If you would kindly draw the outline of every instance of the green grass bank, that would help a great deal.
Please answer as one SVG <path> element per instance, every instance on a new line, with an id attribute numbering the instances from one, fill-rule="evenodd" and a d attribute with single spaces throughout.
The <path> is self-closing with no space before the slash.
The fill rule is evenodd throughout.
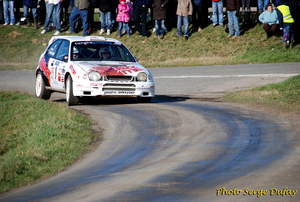
<path id="1" fill-rule="evenodd" d="M 60 171 L 76 161 L 82 154 L 85 151 L 91 150 L 92 143 L 96 141 L 99 135 L 93 134 L 91 127 L 91 121 L 83 115 L 77 113 L 69 108 L 66 104 L 56 103 L 35 98 L 27 94 L 15 92 L 0 91 L 0 180 L 0 193 L 2 193 L 27 184 L 37 181 Z"/>

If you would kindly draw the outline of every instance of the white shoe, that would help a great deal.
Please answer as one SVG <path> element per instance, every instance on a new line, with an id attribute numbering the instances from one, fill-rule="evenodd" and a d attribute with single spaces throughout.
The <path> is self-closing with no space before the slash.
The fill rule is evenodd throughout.
<path id="1" fill-rule="evenodd" d="M 44 30 L 40 33 L 43 34 L 47 33 L 46 32 L 46 30 Z"/>
<path id="2" fill-rule="evenodd" d="M 9 23 L 5 23 L 4 26 L 7 26 L 8 24 Z"/>
<path id="3" fill-rule="evenodd" d="M 12 26 L 15 24 L 11 23 L 9 24 Z"/>
<path id="4" fill-rule="evenodd" d="M 109 28 L 107 31 L 107 35 L 109 36 L 111 34 Z"/>
<path id="5" fill-rule="evenodd" d="M 17 22 L 16 25 L 20 25 L 20 22 Z"/>
<path id="6" fill-rule="evenodd" d="M 60 31 L 56 31 L 54 34 L 55 36 L 60 34 L 61 32 Z"/>
<path id="7" fill-rule="evenodd" d="M 106 31 L 104 29 L 100 29 L 102 30 L 98 33 L 101 35 Z"/>
<path id="8" fill-rule="evenodd" d="M 153 28 L 152 33 L 155 33 L 156 32 L 156 28 Z"/>

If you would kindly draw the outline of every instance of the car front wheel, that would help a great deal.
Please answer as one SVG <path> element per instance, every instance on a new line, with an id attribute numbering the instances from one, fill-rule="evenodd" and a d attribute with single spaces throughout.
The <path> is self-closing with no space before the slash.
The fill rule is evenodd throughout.
<path id="1" fill-rule="evenodd" d="M 36 77 L 35 87 L 35 91 L 36 97 L 47 100 L 50 98 L 51 94 L 51 92 L 45 88 L 44 80 L 43 79 L 42 72 L 39 71 Z"/>
<path id="2" fill-rule="evenodd" d="M 69 106 L 78 104 L 79 100 L 79 98 L 73 95 L 73 84 L 72 79 L 70 75 L 68 75 L 66 82 L 66 102 L 67 102 Z"/>

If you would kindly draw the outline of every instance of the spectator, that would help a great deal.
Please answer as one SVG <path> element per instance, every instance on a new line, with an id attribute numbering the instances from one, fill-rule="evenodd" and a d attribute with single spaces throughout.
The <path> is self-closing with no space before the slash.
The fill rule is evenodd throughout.
<path id="1" fill-rule="evenodd" d="M 178 0 L 177 10 L 176 15 L 177 13 L 177 37 L 180 37 L 182 34 L 182 21 L 184 26 L 184 30 L 185 40 L 187 41 L 189 37 L 188 26 L 189 28 L 189 16 L 191 16 L 193 12 L 193 8 L 192 5 L 191 0 Z"/>
<path id="2" fill-rule="evenodd" d="M 135 22 L 137 33 L 137 35 L 140 35 L 140 37 L 144 37 L 147 36 L 147 24 L 146 20 L 147 14 L 147 7 L 149 6 L 150 2 L 150 0 L 135 0 L 134 20 Z M 140 24 L 140 23 L 142 23 L 142 28 Z"/>
<path id="3" fill-rule="evenodd" d="M 126 30 L 127 34 L 127 37 L 131 36 L 130 35 L 130 31 L 128 25 L 129 20 L 130 22 L 130 18 L 129 11 L 130 9 L 126 2 L 126 0 L 120 0 L 120 4 L 118 5 L 118 9 L 117 22 L 119 22 L 118 31 L 118 38 L 120 38 L 122 33 L 122 25 L 125 30 Z"/>
<path id="4" fill-rule="evenodd" d="M 168 4 L 169 0 L 154 0 L 154 2 L 152 6 L 153 8 L 153 20 L 155 20 L 155 24 L 156 36 L 157 38 L 159 35 L 160 30 L 161 32 L 161 39 L 163 39 L 165 34 L 166 27 L 165 26 L 165 20 L 167 17 L 167 12 L 166 5 Z"/>
<path id="5" fill-rule="evenodd" d="M 38 25 L 39 25 L 43 24 L 46 20 L 47 11 L 46 10 L 46 5 L 45 0 L 38 0 L 37 13 Z"/>
<path id="6" fill-rule="evenodd" d="M 20 25 L 21 19 L 21 15 L 20 8 L 23 8 L 23 1 L 21 0 L 15 0 L 15 5 L 14 3 L 15 11 L 15 19 L 16 25 Z"/>
<path id="7" fill-rule="evenodd" d="M 278 35 L 279 22 L 278 18 L 277 13 L 273 8 L 272 4 L 267 4 L 266 9 L 259 17 L 259 21 L 264 24 L 263 27 L 266 33 L 266 39 L 270 37 L 270 31 L 277 39 Z"/>
<path id="8" fill-rule="evenodd" d="M 266 7 L 267 4 L 269 4 L 270 0 L 257 0 L 257 17 L 259 17 L 259 15 L 263 12 L 265 7 Z M 260 22 L 258 19 L 258 24 Z"/>
<path id="9" fill-rule="evenodd" d="M 285 49 L 287 46 L 288 41 L 289 43 L 290 48 L 293 48 L 294 38 L 294 20 L 291 14 L 289 6 L 285 5 L 285 1 L 283 0 L 282 2 L 283 4 L 277 7 L 276 10 L 278 16 L 279 22 L 279 26 L 282 31 L 283 28 L 283 48 Z"/>
<path id="10" fill-rule="evenodd" d="M 76 32 L 75 27 L 75 22 L 77 21 L 77 17 L 80 16 L 82 20 L 83 28 L 83 36 L 87 36 L 88 34 L 88 10 L 90 2 L 89 0 L 75 0 L 74 5 L 74 7 L 69 18 L 70 25 L 70 29 L 71 30 L 67 31 L 67 34 L 75 33 Z"/>
<path id="11" fill-rule="evenodd" d="M 4 13 L 4 17 L 5 21 L 4 26 L 9 25 L 7 24 L 13 25 L 15 24 L 15 20 L 14 7 L 14 0 L 3 0 Z"/>
<path id="12" fill-rule="evenodd" d="M 100 4 L 99 8 L 101 17 L 101 29 L 99 33 L 101 36 L 105 31 L 106 28 L 107 30 L 107 35 L 111 35 L 112 25 L 113 27 L 111 19 L 112 14 L 113 4 L 112 0 L 100 0 Z"/>
<path id="13" fill-rule="evenodd" d="M 241 0 L 242 4 L 242 24 L 250 24 L 251 22 L 251 18 L 250 20 L 251 15 L 250 0 Z M 246 9 L 244 8 L 247 8 L 247 22 L 246 20 L 246 16 L 245 18 L 246 13 Z"/>
<path id="14" fill-rule="evenodd" d="M 128 24 L 130 32 L 131 35 L 132 33 L 132 20 L 134 16 L 134 11 L 133 4 L 130 0 L 126 0 L 127 6 L 128 4 L 130 11 L 129 9 L 130 20 Z"/>
<path id="15" fill-rule="evenodd" d="M 237 38 L 239 35 L 240 37 L 239 22 L 238 16 L 240 8 L 239 0 L 227 0 L 226 2 L 226 6 L 228 21 L 229 29 L 229 33 L 228 37 L 234 36 L 233 37 L 233 39 Z M 234 31 L 235 28 L 235 33 Z"/>
<path id="16" fill-rule="evenodd" d="M 217 26 L 218 23 L 221 27 L 224 27 L 223 20 L 224 22 L 223 15 L 223 0 L 212 0 L 212 16 L 213 26 L 212 26 L 213 28 Z"/>
<path id="17" fill-rule="evenodd" d="M 204 8 L 202 2 L 206 0 L 193 0 L 193 15 L 192 20 L 194 28 L 195 28 L 199 31 L 197 32 L 201 32 L 203 27 L 202 27 L 204 22 L 204 18 L 207 18 L 207 16 L 204 16 L 204 13 L 202 9 Z"/>
<path id="18" fill-rule="evenodd" d="M 55 35 L 59 35 L 61 32 L 60 14 L 61 12 L 61 0 L 49 0 L 48 5 L 47 12 L 47 16 L 44 27 L 43 32 L 42 30 L 41 34 L 45 34 L 47 32 L 51 19 L 52 17 L 52 19 L 57 31 L 53 34 Z"/>
<path id="19" fill-rule="evenodd" d="M 61 3 L 61 11 L 60 16 L 61 22 L 60 22 L 64 27 L 64 25 L 68 25 L 69 23 L 69 21 L 68 8 L 70 4 L 70 0 L 62 0 Z"/>
<path id="20" fill-rule="evenodd" d="M 294 40 L 299 42 L 300 38 L 300 23 L 299 25 L 300 19 L 300 1 L 298 0 L 287 0 L 286 3 L 286 5 L 288 5 L 290 9 L 291 14 L 295 22 L 294 23 Z"/>
<path id="21" fill-rule="evenodd" d="M 36 31 L 38 27 L 37 26 L 37 0 L 23 0 L 23 12 L 24 12 L 23 14 L 25 18 L 25 20 L 27 24 L 27 26 L 31 26 L 31 22 L 29 16 L 29 8 L 30 8 L 34 19 L 35 29 Z"/>

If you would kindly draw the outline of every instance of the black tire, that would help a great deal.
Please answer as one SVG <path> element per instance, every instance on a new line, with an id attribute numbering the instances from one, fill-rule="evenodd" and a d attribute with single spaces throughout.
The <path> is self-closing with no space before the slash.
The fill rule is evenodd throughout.
<path id="1" fill-rule="evenodd" d="M 138 101 L 141 103 L 150 103 L 152 99 L 152 97 L 138 97 Z"/>
<path id="2" fill-rule="evenodd" d="M 72 78 L 69 74 L 67 77 L 66 84 L 66 101 L 70 107 L 72 105 L 77 105 L 79 101 L 79 98 L 73 95 L 73 85 Z"/>
<path id="3" fill-rule="evenodd" d="M 39 71 L 37 75 L 36 74 L 35 90 L 35 94 L 37 98 L 48 100 L 49 99 L 51 95 L 51 91 L 47 90 L 45 87 L 44 81 L 43 78 L 42 72 Z"/>

